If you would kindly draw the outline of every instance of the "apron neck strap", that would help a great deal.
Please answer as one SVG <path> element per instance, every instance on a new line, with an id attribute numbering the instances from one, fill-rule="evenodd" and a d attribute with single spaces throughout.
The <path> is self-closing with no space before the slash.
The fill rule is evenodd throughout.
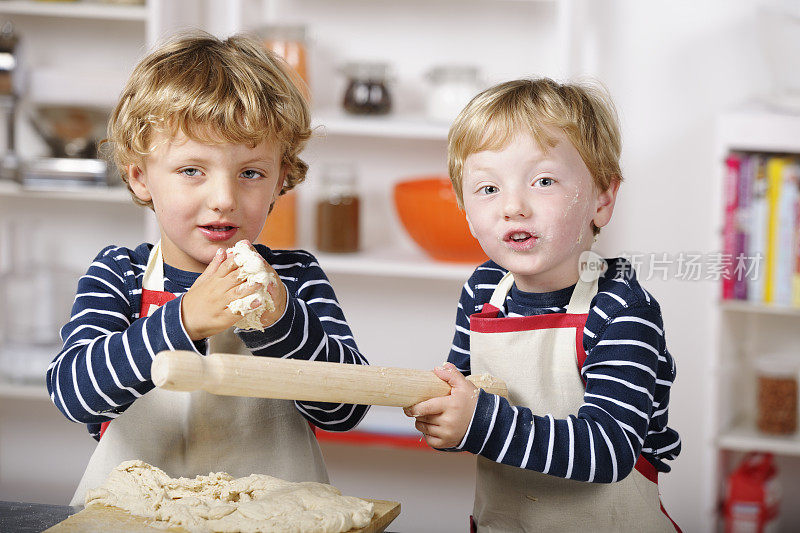
<path id="1" fill-rule="evenodd" d="M 592 252 L 587 260 L 587 264 L 581 264 L 579 279 L 573 292 L 566 310 L 567 314 L 588 314 L 592 300 L 598 291 L 599 278 L 607 268 L 606 261 L 598 255 Z"/>
<path id="2" fill-rule="evenodd" d="M 503 309 L 506 298 L 514 283 L 514 279 L 512 273 L 508 272 L 501 279 L 492 295 L 489 304 L 498 309 Z"/>
<path id="3" fill-rule="evenodd" d="M 142 288 L 146 290 L 164 292 L 164 277 L 163 258 L 160 245 L 160 239 L 151 250 L 143 277 Z"/>
<path id="4" fill-rule="evenodd" d="M 579 277 L 566 309 L 566 314 L 585 314 L 589 312 L 591 302 L 598 290 L 598 277 L 591 276 L 595 278 L 589 282 Z M 503 309 L 506 298 L 514 283 L 514 279 L 512 273 L 508 272 L 501 279 L 493 293 L 489 303 L 497 309 Z M 602 272 L 603 269 L 598 268 L 593 270 L 589 268 L 589 272 Z M 597 257 L 596 261 L 605 263 L 603 259 Z"/>

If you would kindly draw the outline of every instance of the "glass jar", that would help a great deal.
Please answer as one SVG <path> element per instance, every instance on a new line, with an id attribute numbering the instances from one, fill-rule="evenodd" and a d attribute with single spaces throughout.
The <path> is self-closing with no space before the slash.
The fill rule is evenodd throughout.
<path id="1" fill-rule="evenodd" d="M 307 54 L 306 27 L 302 25 L 268 25 L 259 29 L 258 34 L 261 38 L 264 47 L 283 58 L 292 69 L 294 75 L 292 80 L 305 96 L 310 97 L 308 88 L 309 78 L 307 66 Z"/>
<path id="2" fill-rule="evenodd" d="M 359 250 L 360 226 L 360 201 L 357 189 L 357 179 L 354 166 L 350 164 L 331 164 L 325 166 L 320 179 L 321 191 L 317 201 L 316 210 L 316 245 L 319 250 L 325 252 L 340 253 L 355 252 Z"/>
<path id="3" fill-rule="evenodd" d="M 389 66 L 385 63 L 350 63 L 341 68 L 348 81 L 343 100 L 343 107 L 346 112 L 359 115 L 383 115 L 389 113 L 392 108 L 392 99 L 389 87 Z"/>
<path id="4" fill-rule="evenodd" d="M 481 90 L 481 83 L 479 77 L 479 69 L 471 66 L 446 65 L 433 68 L 428 72 L 427 77 L 431 84 L 426 101 L 426 113 L 432 120 L 444 122 L 452 122 L 469 101 Z"/>
<path id="5" fill-rule="evenodd" d="M 757 426 L 760 431 L 769 434 L 783 435 L 795 433 L 797 429 L 798 405 L 798 371 L 800 367 L 800 360 L 788 354 L 771 354 L 758 357 L 754 364 L 757 376 Z"/>
<path id="6" fill-rule="evenodd" d="M 8 269 L 0 277 L 0 303 L 3 335 L 0 344 L 0 374 L 5 381 L 42 384 L 47 367 L 57 354 L 61 346 L 59 330 L 68 318 L 74 289 L 77 278 L 55 264 L 48 255 L 48 241 L 42 225 L 33 220 L 16 220 L 5 227 L 3 251 L 9 253 Z"/>

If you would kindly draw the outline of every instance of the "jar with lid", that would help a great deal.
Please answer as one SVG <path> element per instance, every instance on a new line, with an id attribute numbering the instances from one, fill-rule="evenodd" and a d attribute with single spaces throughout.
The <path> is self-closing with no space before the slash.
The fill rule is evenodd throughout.
<path id="1" fill-rule="evenodd" d="M 360 220 L 360 201 L 357 189 L 357 178 L 355 169 L 352 164 L 329 164 L 324 166 L 320 182 L 322 188 L 316 206 L 316 244 L 319 251 L 337 253 L 356 252 L 359 248 Z"/>
<path id="2" fill-rule="evenodd" d="M 343 107 L 346 112 L 359 115 L 383 115 L 389 113 L 392 108 L 392 98 L 389 86 L 389 66 L 385 63 L 354 62 L 346 64 L 341 70 L 348 80 L 343 99 Z"/>
<path id="3" fill-rule="evenodd" d="M 276 25 L 263 26 L 257 32 L 261 39 L 263 47 L 273 52 L 283 58 L 286 63 L 292 68 L 293 81 L 305 96 L 309 97 L 308 85 L 309 79 L 307 64 L 307 52 L 306 29 L 304 25 Z"/>
<path id="4" fill-rule="evenodd" d="M 797 429 L 798 405 L 798 372 L 800 372 L 800 359 L 787 353 L 761 355 L 755 359 L 754 365 L 757 377 L 757 426 L 760 431 L 770 434 L 783 435 L 794 433 Z"/>
<path id="5" fill-rule="evenodd" d="M 481 83 L 479 77 L 479 69 L 471 66 L 451 65 L 436 66 L 428 72 L 427 77 L 431 85 L 426 101 L 426 110 L 428 117 L 435 121 L 452 122 L 469 101 L 481 90 Z"/>

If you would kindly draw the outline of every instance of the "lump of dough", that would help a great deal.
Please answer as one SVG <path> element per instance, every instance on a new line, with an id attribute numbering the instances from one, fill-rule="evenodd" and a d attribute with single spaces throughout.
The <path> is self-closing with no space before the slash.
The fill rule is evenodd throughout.
<path id="1" fill-rule="evenodd" d="M 238 532 L 247 533 L 281 531 L 338 533 L 367 526 L 374 515 L 374 504 L 358 498 L 342 495 L 334 486 L 313 482 L 295 483 L 260 474 L 235 479 L 223 472 L 189 478 L 172 478 L 158 468 L 139 460 L 125 461 L 115 468 L 100 487 L 87 491 L 85 502 L 86 506 L 113 506 L 151 520 L 149 525 L 160 528 L 181 527 L 192 532 Z"/>
<path id="2" fill-rule="evenodd" d="M 266 270 L 263 260 L 260 255 L 249 247 L 245 241 L 239 241 L 231 248 L 226 249 L 228 254 L 233 254 L 234 262 L 240 267 L 238 278 L 250 283 L 258 283 L 262 285 L 255 293 L 233 301 L 227 307 L 232 312 L 243 316 L 235 325 L 238 329 L 253 330 L 264 330 L 261 321 L 261 316 L 265 310 L 272 312 L 276 309 L 274 302 L 267 289 L 269 283 L 277 283 L 276 275 Z M 254 309 L 249 308 L 256 298 L 261 298 L 262 304 Z"/>

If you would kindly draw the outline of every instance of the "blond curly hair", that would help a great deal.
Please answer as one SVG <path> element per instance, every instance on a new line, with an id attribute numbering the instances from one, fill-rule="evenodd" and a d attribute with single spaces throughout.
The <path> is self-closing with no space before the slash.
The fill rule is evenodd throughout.
<path id="1" fill-rule="evenodd" d="M 154 133 L 164 133 L 172 137 L 180 131 L 193 141 L 213 144 L 226 142 L 255 146 L 267 139 L 278 143 L 282 156 L 281 164 L 287 171 L 281 194 L 289 191 L 305 179 L 308 165 L 298 156 L 311 136 L 309 106 L 287 64 L 278 56 L 262 47 L 255 39 L 244 35 L 236 35 L 223 40 L 204 32 L 195 31 L 177 35 L 148 54 L 135 67 L 109 120 L 107 144 L 110 154 L 136 203 L 152 208 L 152 201 L 145 202 L 136 197 L 129 184 L 127 170 L 130 164 L 142 166 L 145 157 L 153 151 L 152 141 Z"/>

